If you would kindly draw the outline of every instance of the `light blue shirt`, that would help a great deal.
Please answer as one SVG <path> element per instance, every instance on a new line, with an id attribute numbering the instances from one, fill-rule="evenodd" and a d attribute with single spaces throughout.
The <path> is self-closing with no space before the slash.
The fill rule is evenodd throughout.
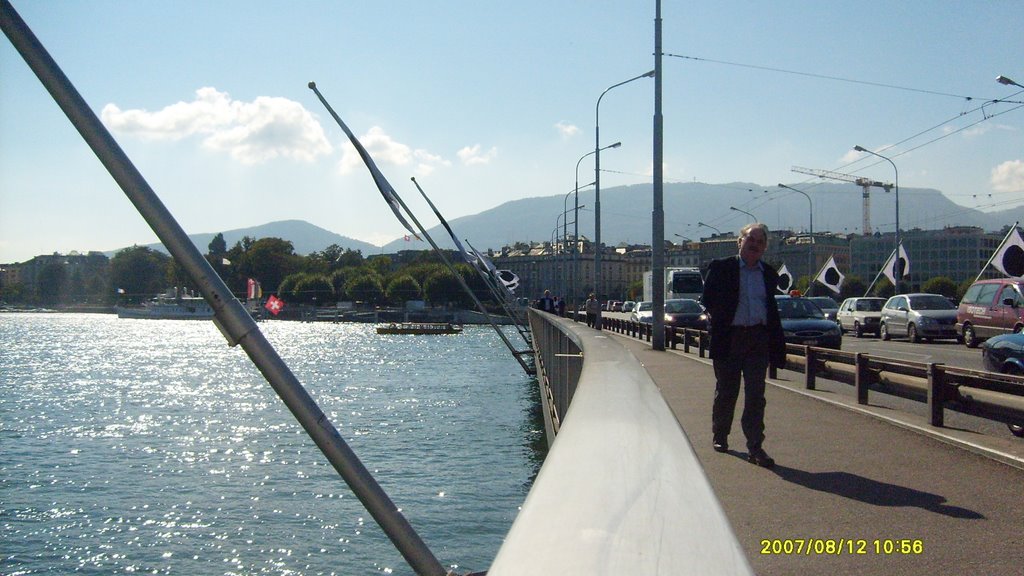
<path id="1" fill-rule="evenodd" d="M 767 325 L 766 296 L 763 265 L 759 260 L 754 267 L 747 266 L 743 260 L 739 258 L 740 274 L 740 285 L 738 306 L 732 322 L 732 326 L 749 326 L 761 324 Z"/>

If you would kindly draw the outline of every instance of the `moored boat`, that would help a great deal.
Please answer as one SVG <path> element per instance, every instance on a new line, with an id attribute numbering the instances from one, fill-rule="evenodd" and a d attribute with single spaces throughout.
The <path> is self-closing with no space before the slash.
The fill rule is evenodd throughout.
<path id="1" fill-rule="evenodd" d="M 137 307 L 116 305 L 116 311 L 119 318 L 150 319 L 213 319 L 214 311 L 202 297 L 183 294 L 176 289 L 169 289 L 166 293 L 159 295 Z"/>
<path id="2" fill-rule="evenodd" d="M 445 323 L 419 323 L 405 322 L 403 323 L 393 323 L 378 325 L 376 329 L 378 334 L 456 334 L 461 333 L 463 329 L 461 325 L 456 325 L 449 322 Z"/>

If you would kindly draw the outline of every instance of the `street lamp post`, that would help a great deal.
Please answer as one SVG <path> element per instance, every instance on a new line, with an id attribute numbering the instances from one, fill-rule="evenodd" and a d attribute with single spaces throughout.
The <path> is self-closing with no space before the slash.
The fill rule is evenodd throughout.
<path id="1" fill-rule="evenodd" d="M 697 222 L 698 227 L 702 227 L 701 226 L 709 228 L 715 231 L 716 233 L 721 234 L 721 231 L 717 228 L 709 225 L 702 222 Z"/>
<path id="2" fill-rule="evenodd" d="M 574 212 L 577 217 L 579 209 L 586 206 L 577 204 L 573 209 L 566 208 L 567 199 L 569 194 L 573 194 L 574 191 L 570 190 L 566 195 L 563 201 L 563 212 L 556 220 L 556 230 L 558 220 L 562 219 L 562 244 L 560 250 L 555 253 L 556 261 L 559 252 L 566 255 L 561 259 L 564 261 L 560 284 L 561 293 L 560 297 L 564 299 L 567 298 L 567 293 L 573 289 L 572 284 L 572 276 L 570 273 L 570 281 L 566 282 L 565 278 L 567 269 L 569 269 L 569 257 L 567 229 L 567 213 Z M 575 298 L 571 303 L 575 304 Z"/>
<path id="3" fill-rule="evenodd" d="M 578 276 L 578 259 L 576 246 L 578 245 L 579 239 L 578 212 L 580 206 L 578 202 L 578 192 L 580 187 L 578 183 L 579 177 L 578 175 L 580 163 L 587 157 L 598 153 L 606 149 L 617 148 L 621 146 L 621 142 L 616 142 L 602 148 L 586 153 L 577 161 L 575 173 L 575 203 L 574 236 L 573 263 L 572 282 L 573 302 L 573 310 L 576 310 L 576 300 L 577 290 L 576 283 Z M 597 181 L 590 183 L 596 186 Z"/>
<path id="4" fill-rule="evenodd" d="M 1000 75 L 996 79 L 997 82 L 1004 85 L 1010 85 L 1019 87 L 1024 89 L 1024 85 L 1022 85 L 1015 81 L 1005 76 Z"/>
<path id="5" fill-rule="evenodd" d="M 890 163 L 894 169 L 895 175 L 895 247 L 897 258 L 901 239 L 900 226 L 899 191 L 898 170 L 894 162 L 889 158 L 858 145 L 855 145 L 854 150 L 860 152 L 864 152 L 883 159 Z M 896 278 L 895 292 L 900 293 L 901 276 Z"/>
<path id="6" fill-rule="evenodd" d="M 751 217 L 752 221 L 756 223 L 757 222 L 757 218 L 751 213 L 737 208 L 732 206 L 730 206 L 730 210 L 737 211 L 745 214 Z"/>
<path id="7" fill-rule="evenodd" d="M 810 241 L 808 245 L 807 264 L 807 274 L 810 275 L 814 274 L 813 253 L 814 240 L 813 231 L 813 206 L 810 196 L 804 191 L 779 183 L 776 185 L 781 188 L 787 189 L 802 194 L 808 200 L 809 206 L 809 231 Z"/>
<path id="8" fill-rule="evenodd" d="M 598 98 L 595 108 L 595 146 L 594 150 L 595 162 L 595 238 L 594 279 L 595 291 L 600 299 L 601 267 L 601 223 L 600 200 L 600 152 L 599 117 L 600 103 L 606 93 L 615 88 L 642 78 L 653 77 L 656 71 L 652 70 L 611 86 L 605 89 Z M 601 330 L 601 316 L 600 307 L 595 321 L 595 328 Z"/>

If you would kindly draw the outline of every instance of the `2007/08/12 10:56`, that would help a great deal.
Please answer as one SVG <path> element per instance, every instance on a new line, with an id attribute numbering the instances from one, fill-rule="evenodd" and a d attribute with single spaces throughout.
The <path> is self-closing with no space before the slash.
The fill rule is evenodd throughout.
<path id="1" fill-rule="evenodd" d="M 812 538 L 808 539 L 762 539 L 760 553 L 764 555 L 864 555 L 868 554 L 883 555 L 914 555 L 923 553 L 923 541 L 919 539 L 819 539 Z"/>

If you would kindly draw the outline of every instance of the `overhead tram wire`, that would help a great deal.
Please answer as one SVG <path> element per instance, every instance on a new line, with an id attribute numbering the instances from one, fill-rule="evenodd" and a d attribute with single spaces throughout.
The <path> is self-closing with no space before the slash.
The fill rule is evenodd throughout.
<path id="1" fill-rule="evenodd" d="M 814 78 L 858 84 L 884 88 L 908 91 L 967 100 L 977 100 L 980 98 L 969 96 L 942 92 L 895 85 L 878 82 L 853 79 L 814 73 L 795 71 L 778 68 L 697 57 L 666 53 L 662 54 L 666 56 L 689 60 L 747 68 Z"/>

